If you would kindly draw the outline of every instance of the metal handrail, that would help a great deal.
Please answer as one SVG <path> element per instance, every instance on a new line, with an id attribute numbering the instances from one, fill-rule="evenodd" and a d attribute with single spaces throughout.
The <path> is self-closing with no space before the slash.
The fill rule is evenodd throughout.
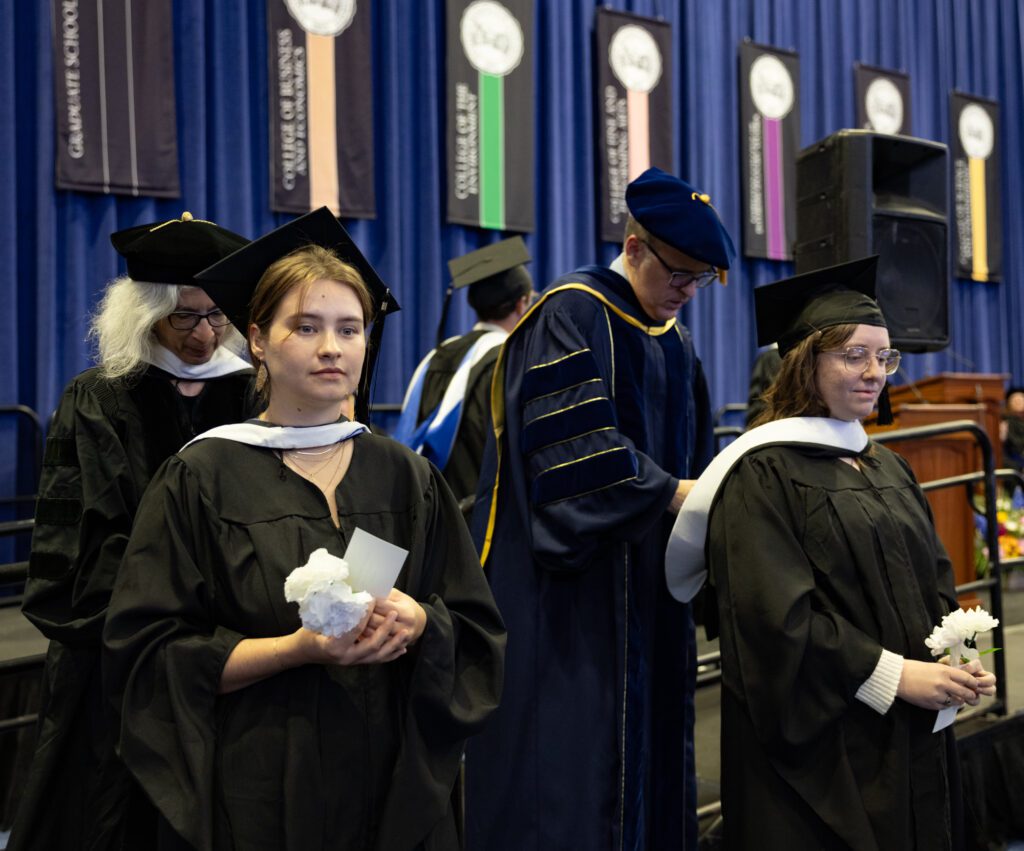
<path id="1" fill-rule="evenodd" d="M 14 659 L 0 660 L 0 675 L 11 675 L 26 672 L 42 666 L 45 661 L 45 654 L 33 654 L 33 655 L 21 657 Z"/>
<path id="2" fill-rule="evenodd" d="M 720 451 L 721 442 L 722 438 L 729 437 L 737 437 L 743 434 L 745 429 L 739 426 L 715 426 L 713 432 L 714 450 L 716 454 Z"/>
<path id="3" fill-rule="evenodd" d="M 31 408 L 20 404 L 14 405 L 0 405 L 0 416 L 9 414 L 27 419 L 32 427 L 33 445 L 34 480 L 38 481 L 42 466 L 43 428 L 38 413 Z"/>
<path id="4" fill-rule="evenodd" d="M 745 413 L 748 409 L 747 403 L 728 403 L 716 409 L 713 416 L 713 426 L 718 427 L 722 419 L 727 415 L 731 413 Z"/>
<path id="5" fill-rule="evenodd" d="M 25 727 L 31 726 L 38 721 L 38 713 L 34 713 L 14 717 L 10 719 L 0 720 L 0 734 Z"/>
<path id="6" fill-rule="evenodd" d="M 18 534 L 27 531 L 31 531 L 34 527 L 34 518 L 28 518 L 26 519 L 0 522 L 0 537 L 5 536 Z"/>
<path id="7" fill-rule="evenodd" d="M 4 564 L 0 565 L 0 585 L 12 583 L 24 582 L 27 578 L 28 561 L 23 561 Z"/>
<path id="8" fill-rule="evenodd" d="M 993 630 L 993 644 L 997 647 L 1005 647 L 1004 624 L 1001 578 L 1002 572 L 999 556 L 996 517 L 996 474 L 992 444 L 987 432 L 976 422 L 969 420 L 956 420 L 949 422 L 895 430 L 873 435 L 875 441 L 882 444 L 890 442 L 932 438 L 964 433 L 972 435 L 982 454 L 982 482 L 984 490 L 986 522 L 985 538 L 989 553 L 990 573 L 981 586 L 989 589 L 991 615 L 998 620 Z M 995 653 L 993 661 L 993 670 L 997 679 L 996 703 L 989 711 L 999 715 L 1007 714 L 1007 693 L 1005 653 Z M 953 484 L 963 483 L 968 490 L 968 504 L 975 508 L 969 487 L 959 476 L 948 479 Z M 976 581 L 964 585 L 975 586 Z M 932 490 L 937 486 L 932 483 Z"/>

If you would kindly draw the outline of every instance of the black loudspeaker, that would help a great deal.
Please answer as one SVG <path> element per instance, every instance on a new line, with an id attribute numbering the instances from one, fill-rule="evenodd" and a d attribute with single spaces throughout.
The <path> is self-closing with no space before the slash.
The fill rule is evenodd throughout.
<path id="1" fill-rule="evenodd" d="M 943 143 L 857 130 L 842 130 L 801 151 L 797 159 L 797 242 L 794 253 L 797 274 L 878 253 L 879 257 L 876 295 L 887 321 L 892 345 L 908 352 L 938 351 L 949 344 L 948 174 L 947 147 Z"/>

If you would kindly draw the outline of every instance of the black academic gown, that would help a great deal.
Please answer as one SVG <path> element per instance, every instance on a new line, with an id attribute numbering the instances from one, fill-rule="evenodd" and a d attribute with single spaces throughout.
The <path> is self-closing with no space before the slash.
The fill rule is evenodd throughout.
<path id="1" fill-rule="evenodd" d="M 171 384 L 171 376 L 153 366 L 137 377 L 110 381 L 101 377 L 98 369 L 88 369 L 70 382 L 64 393 L 47 438 L 23 610 L 26 617 L 50 640 L 44 675 L 37 748 L 8 849 L 138 848 L 132 832 L 153 827 L 152 811 L 138 796 L 113 751 L 114 733 L 101 686 L 100 661 L 101 634 L 112 589 L 141 497 L 156 469 L 196 434 L 221 424 L 242 421 L 250 412 L 250 370 L 206 381 L 200 396 L 185 400 Z"/>
<path id="2" fill-rule="evenodd" d="M 484 355 L 473 367 L 468 378 L 459 427 L 449 459 L 441 472 L 459 502 L 475 495 L 485 446 L 488 434 L 491 379 L 500 348 L 496 346 Z M 477 330 L 444 342 L 436 351 L 427 367 L 417 419 L 422 421 L 438 407 L 466 353 L 487 330 Z"/>
<path id="3" fill-rule="evenodd" d="M 388 438 L 365 434 L 356 437 L 351 467 L 335 493 L 341 529 L 334 527 L 324 495 L 313 485 L 284 466 L 274 451 L 216 438 L 201 441 L 169 460 L 152 484 L 142 504 L 112 600 L 104 637 L 112 689 L 121 693 L 120 756 L 160 810 L 163 821 L 158 848 L 302 850 L 333 849 L 457 849 L 450 799 L 466 737 L 478 731 L 499 700 L 505 631 L 454 500 L 433 465 Z M 320 546 L 342 556 L 356 526 L 410 551 L 396 586 L 417 599 L 427 612 L 426 630 L 405 656 L 388 664 L 345 667 L 314 664 L 291 669 L 234 692 L 218 697 L 221 669 L 242 638 L 286 635 L 300 627 L 297 604 L 285 602 L 283 584 L 288 574 Z"/>
<path id="4" fill-rule="evenodd" d="M 706 555 L 719 606 L 723 671 L 722 706 L 722 798 L 726 848 L 939 850 L 951 847 L 951 826 L 960 793 L 946 763 L 953 744 L 952 732 L 931 733 L 936 714 L 897 699 L 883 716 L 854 696 L 873 671 L 883 648 L 909 659 L 932 661 L 923 639 L 956 604 L 950 563 L 933 527 L 930 510 L 905 461 L 886 448 L 873 444 L 859 457 L 863 473 L 837 459 L 838 450 L 779 446 L 757 449 L 743 458 L 726 479 L 711 515 Z"/>
<path id="5" fill-rule="evenodd" d="M 507 341 L 498 369 L 503 382 L 504 424 L 498 455 L 486 460 L 473 520 L 474 534 L 486 557 L 485 569 L 510 632 L 505 699 L 493 723 L 467 749 L 467 847 L 473 851 L 576 849 L 674 849 L 696 846 L 693 740 L 694 637 L 690 608 L 670 598 L 664 579 L 664 552 L 672 518 L 666 511 L 680 478 L 697 475 L 711 455 L 710 415 L 705 381 L 687 330 L 676 321 L 655 325 L 644 314 L 625 279 L 611 270 L 589 266 L 552 284 Z M 484 486 L 496 482 L 493 463 L 500 456 L 497 494 Z"/>

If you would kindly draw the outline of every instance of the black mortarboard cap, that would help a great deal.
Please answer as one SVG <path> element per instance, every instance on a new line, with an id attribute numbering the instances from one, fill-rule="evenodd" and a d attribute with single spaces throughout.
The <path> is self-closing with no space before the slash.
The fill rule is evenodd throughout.
<path id="1" fill-rule="evenodd" d="M 475 311 L 484 312 L 529 293 L 532 286 L 532 279 L 524 267 L 531 259 L 522 237 L 516 236 L 483 247 L 448 261 L 451 283 L 446 293 L 438 329 L 438 345 L 443 339 L 450 299 L 454 289 L 469 287 L 469 302 Z"/>
<path id="2" fill-rule="evenodd" d="M 118 231 L 110 235 L 111 244 L 126 261 L 128 277 L 140 282 L 173 285 L 194 286 L 196 274 L 249 243 L 247 239 L 212 222 L 196 219 L 187 211 L 178 219 L 141 225 Z"/>
<path id="3" fill-rule="evenodd" d="M 248 336 L 250 302 L 256 287 L 266 270 L 276 261 L 298 249 L 308 245 L 318 245 L 332 250 L 344 261 L 356 267 L 372 294 L 378 317 L 395 312 L 400 308 L 388 288 L 352 240 L 333 213 L 326 207 L 321 207 L 290 222 L 254 240 L 240 250 L 196 274 L 197 280 L 243 335 Z"/>
<path id="4" fill-rule="evenodd" d="M 782 357 L 801 341 L 817 331 L 843 324 L 859 324 L 888 327 L 875 296 L 878 255 L 869 257 L 802 274 L 754 289 L 759 346 L 778 342 L 779 352 Z M 891 424 L 891 412 L 886 385 L 880 395 L 878 423 Z"/>
<path id="5" fill-rule="evenodd" d="M 692 258 L 724 270 L 729 268 L 731 260 L 736 254 L 733 242 L 710 201 L 710 197 L 683 180 L 652 166 L 627 185 L 625 196 L 627 206 L 634 219 L 655 237 Z"/>
<path id="6" fill-rule="evenodd" d="M 389 288 L 379 276 L 328 207 L 321 207 L 290 222 L 251 242 L 243 248 L 199 273 L 196 277 L 199 284 L 228 316 L 237 329 L 247 338 L 251 298 L 260 279 L 273 263 L 296 250 L 314 244 L 332 250 L 342 260 L 356 267 L 371 293 L 376 309 L 376 315 L 370 338 L 356 402 L 358 419 L 367 419 L 373 371 L 383 330 L 385 316 L 400 309 Z"/>
<path id="7" fill-rule="evenodd" d="M 780 354 L 784 355 L 798 343 L 816 331 L 842 324 L 863 324 L 886 327 L 885 319 L 874 297 L 878 255 L 802 274 L 756 288 L 754 292 L 759 346 L 778 342 Z"/>

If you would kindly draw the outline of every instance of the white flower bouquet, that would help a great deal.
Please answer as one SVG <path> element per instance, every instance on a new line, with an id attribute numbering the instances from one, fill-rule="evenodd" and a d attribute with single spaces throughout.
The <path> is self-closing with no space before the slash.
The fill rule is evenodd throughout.
<path id="1" fill-rule="evenodd" d="M 284 584 L 285 600 L 299 603 L 299 613 L 303 626 L 312 631 L 332 637 L 338 637 L 354 629 L 360 622 L 373 602 L 373 596 L 366 591 L 354 592 L 349 582 L 349 566 L 345 560 L 332 555 L 323 548 L 313 551 L 305 565 L 295 568 L 289 575 Z"/>
<path id="2" fill-rule="evenodd" d="M 959 608 L 944 617 L 941 622 L 925 640 L 933 657 L 949 656 L 949 665 L 965 664 L 980 656 L 976 643 L 977 636 L 994 628 L 1000 622 L 978 605 L 973 609 L 964 610 Z M 984 653 L 993 652 L 1000 648 L 994 648 Z"/>

